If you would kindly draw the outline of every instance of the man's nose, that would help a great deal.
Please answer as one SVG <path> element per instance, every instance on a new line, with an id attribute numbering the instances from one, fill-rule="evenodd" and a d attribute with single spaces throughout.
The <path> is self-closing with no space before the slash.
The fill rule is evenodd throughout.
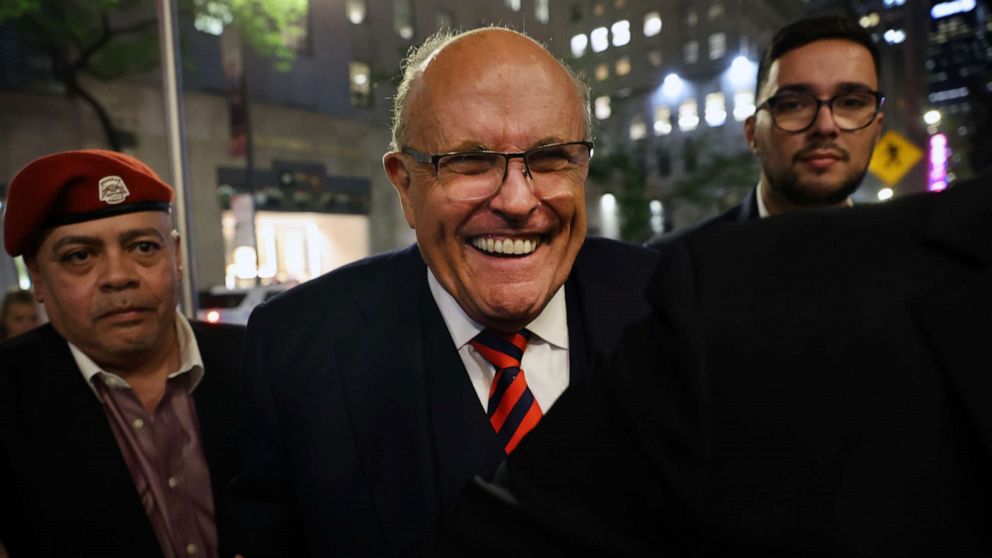
<path id="1" fill-rule="evenodd" d="M 808 131 L 811 135 L 828 136 L 835 136 L 839 134 L 840 129 L 837 125 L 831 106 L 828 104 L 822 104 L 818 109 L 812 125 Z"/>
<path id="2" fill-rule="evenodd" d="M 524 219 L 534 211 L 540 204 L 540 200 L 534 189 L 534 177 L 527 172 L 527 168 L 522 159 L 509 161 L 501 188 L 488 204 L 492 210 L 503 215 L 509 219 L 516 220 Z"/>
<path id="3" fill-rule="evenodd" d="M 101 289 L 108 290 L 119 290 L 136 287 L 139 282 L 139 276 L 136 269 L 137 263 L 124 252 L 115 250 L 108 250 L 104 255 L 102 263 L 100 282 Z"/>

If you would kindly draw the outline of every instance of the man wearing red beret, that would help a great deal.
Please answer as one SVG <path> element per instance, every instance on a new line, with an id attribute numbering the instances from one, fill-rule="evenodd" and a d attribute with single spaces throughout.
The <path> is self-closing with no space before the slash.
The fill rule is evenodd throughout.
<path id="1" fill-rule="evenodd" d="M 99 149 L 58 153 L 34 160 L 10 182 L 4 225 L 5 248 L 11 256 L 23 255 L 33 282 L 36 299 L 44 305 L 51 323 L 0 345 L 0 537 L 12 556 L 229 556 L 226 525 L 231 515 L 222 496 L 236 469 L 235 437 L 238 420 L 238 368 L 244 328 L 188 322 L 176 309 L 181 272 L 177 236 L 168 217 L 174 191 L 146 165 L 129 156 Z"/>

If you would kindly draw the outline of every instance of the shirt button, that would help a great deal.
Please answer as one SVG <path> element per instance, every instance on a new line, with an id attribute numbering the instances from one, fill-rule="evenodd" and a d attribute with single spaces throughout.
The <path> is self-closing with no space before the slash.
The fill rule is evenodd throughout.
<path id="1" fill-rule="evenodd" d="M 194 555 L 197 553 L 198 549 L 197 545 L 195 543 L 191 543 L 186 546 L 186 553 L 189 555 Z"/>
<path id="2" fill-rule="evenodd" d="M 178 486 L 179 482 L 177 478 L 175 477 L 169 477 L 167 481 L 168 484 L 170 488 L 175 488 Z"/>
<path id="3" fill-rule="evenodd" d="M 138 429 L 142 429 L 144 425 L 144 421 L 140 418 L 137 418 L 132 421 L 133 428 Z"/>
<path id="4" fill-rule="evenodd" d="M 118 380 L 112 377 L 106 377 L 104 381 L 106 385 L 112 388 L 116 388 L 118 385 Z"/>

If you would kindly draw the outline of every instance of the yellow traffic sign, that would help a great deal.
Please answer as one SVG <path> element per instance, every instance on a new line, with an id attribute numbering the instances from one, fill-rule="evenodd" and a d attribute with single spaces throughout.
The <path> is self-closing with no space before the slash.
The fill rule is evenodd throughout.
<path id="1" fill-rule="evenodd" d="M 888 130 L 875 146 L 869 166 L 869 170 L 881 179 L 886 185 L 891 186 L 897 183 L 923 156 L 923 151 L 911 142 L 901 134 L 893 130 Z"/>

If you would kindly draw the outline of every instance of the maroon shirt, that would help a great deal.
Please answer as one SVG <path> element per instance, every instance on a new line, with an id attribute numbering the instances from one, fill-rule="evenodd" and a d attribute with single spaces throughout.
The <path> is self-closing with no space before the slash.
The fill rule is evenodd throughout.
<path id="1" fill-rule="evenodd" d="M 218 556 L 217 535 L 209 471 L 201 442 L 196 409 L 191 395 L 203 373 L 202 361 L 191 329 L 184 318 L 177 318 L 177 329 L 182 355 L 181 371 L 171 375 L 167 381 L 165 393 L 153 413 L 148 413 L 135 393 L 121 377 L 102 370 L 74 346 L 72 351 L 83 373 L 99 396 L 144 508 L 166 558 L 177 558 L 191 556 L 214 558 Z"/>

